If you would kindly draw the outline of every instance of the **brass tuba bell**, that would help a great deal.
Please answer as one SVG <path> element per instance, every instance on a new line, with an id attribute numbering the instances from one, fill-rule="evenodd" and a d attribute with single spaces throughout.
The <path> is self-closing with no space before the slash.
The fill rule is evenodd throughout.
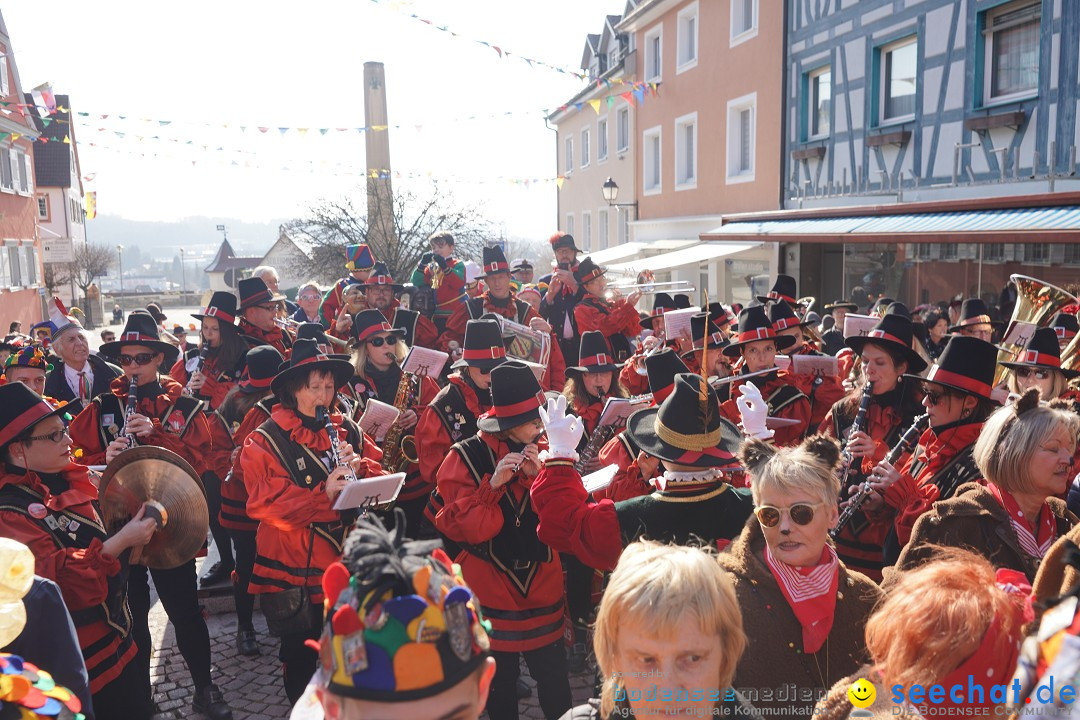
<path id="1" fill-rule="evenodd" d="M 1004 337 L 1008 337 L 1016 324 L 1023 323 L 1039 327 L 1047 327 L 1053 316 L 1065 307 L 1080 303 L 1076 297 L 1061 288 L 1029 276 L 1014 274 L 1009 279 L 1015 284 L 1017 291 L 1017 299 L 1012 316 L 1006 328 Z M 998 364 L 993 384 L 997 385 L 1004 379 L 1007 369 L 999 363 L 1011 361 L 1022 348 L 1022 344 L 1007 343 L 1003 342 L 999 347 Z"/>

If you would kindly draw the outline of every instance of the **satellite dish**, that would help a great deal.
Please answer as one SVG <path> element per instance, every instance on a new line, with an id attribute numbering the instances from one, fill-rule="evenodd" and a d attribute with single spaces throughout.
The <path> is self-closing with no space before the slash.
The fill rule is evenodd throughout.
<path id="1" fill-rule="evenodd" d="M 227 286 L 234 289 L 237 287 L 237 282 L 238 280 L 236 270 L 231 268 L 226 270 L 224 274 L 224 280 Z"/>

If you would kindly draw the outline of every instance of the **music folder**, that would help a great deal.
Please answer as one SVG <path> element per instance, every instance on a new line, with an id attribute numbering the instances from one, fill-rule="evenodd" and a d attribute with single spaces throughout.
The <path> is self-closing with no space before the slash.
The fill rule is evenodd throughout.
<path id="1" fill-rule="evenodd" d="M 361 479 L 347 483 L 333 505 L 334 510 L 344 510 L 358 508 L 375 508 L 395 501 L 405 481 L 406 473 L 392 474 Z"/>

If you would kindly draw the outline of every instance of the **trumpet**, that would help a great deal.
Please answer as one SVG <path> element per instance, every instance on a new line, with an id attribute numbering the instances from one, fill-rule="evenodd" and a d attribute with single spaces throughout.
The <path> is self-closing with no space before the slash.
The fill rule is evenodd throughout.
<path id="1" fill-rule="evenodd" d="M 295 334 L 298 330 L 301 323 L 291 318 L 279 317 L 275 317 L 274 320 L 275 325 L 281 329 Z"/>
<path id="2" fill-rule="evenodd" d="M 683 281 L 648 283 L 625 285 L 617 285 L 609 287 L 605 290 L 604 297 L 609 301 L 621 296 L 623 291 L 637 292 L 642 295 L 648 295 L 662 292 L 691 293 L 696 291 L 696 287 Z"/>

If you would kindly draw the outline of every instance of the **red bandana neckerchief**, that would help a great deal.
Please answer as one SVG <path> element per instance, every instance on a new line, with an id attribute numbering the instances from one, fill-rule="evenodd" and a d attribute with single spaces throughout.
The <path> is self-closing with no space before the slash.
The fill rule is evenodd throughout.
<path id="1" fill-rule="evenodd" d="M 1009 515 L 1010 522 L 1017 536 L 1021 549 L 1030 556 L 1041 559 L 1046 553 L 1055 540 L 1055 528 L 1054 515 L 1048 504 L 1044 502 L 1040 510 L 1037 520 L 1037 536 L 1033 534 L 1027 521 L 1014 498 L 1009 492 L 997 487 L 993 483 L 987 482 L 986 486 Z"/>
<path id="2" fill-rule="evenodd" d="M 826 543 L 818 564 L 808 567 L 797 567 L 788 565 L 774 558 L 766 543 L 766 561 L 784 596 L 803 629 L 803 652 L 815 653 L 822 647 L 832 627 L 836 604 L 839 563 L 835 550 Z"/>

